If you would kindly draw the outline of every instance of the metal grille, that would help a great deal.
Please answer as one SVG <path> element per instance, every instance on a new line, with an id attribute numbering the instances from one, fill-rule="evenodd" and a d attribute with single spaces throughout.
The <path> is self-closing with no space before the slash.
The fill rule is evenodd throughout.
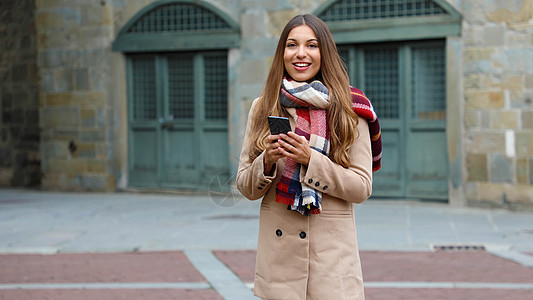
<path id="1" fill-rule="evenodd" d="M 199 6 L 190 4 L 179 3 L 175 4 L 162 5 L 149 12 L 137 21 L 127 32 L 133 33 L 178 32 L 189 31 L 213 31 L 230 29 L 230 26 L 222 19 L 213 13 Z"/>
<path id="2" fill-rule="evenodd" d="M 132 78 L 133 96 L 132 94 L 133 102 L 133 119 L 138 120 L 152 120 L 156 119 L 157 110 L 155 72 L 155 61 L 153 57 L 132 57 Z"/>
<path id="3" fill-rule="evenodd" d="M 433 46 L 435 47 L 413 48 L 412 51 L 412 95 L 413 96 L 411 117 L 415 119 L 434 120 L 444 120 L 446 116 L 446 106 L 445 61 L 445 52 L 443 46 Z"/>
<path id="4" fill-rule="evenodd" d="M 227 119 L 227 56 L 225 55 L 209 56 L 205 57 L 205 100 L 205 115 L 206 119 L 216 120 Z"/>
<path id="5" fill-rule="evenodd" d="M 179 57 L 175 56 L 173 57 L 169 57 L 168 61 L 169 77 L 169 112 L 174 119 L 194 119 L 194 88 L 193 65 L 193 57 L 191 56 Z"/>
<path id="6" fill-rule="evenodd" d="M 344 65 L 348 74 L 350 74 L 349 69 L 350 64 L 349 55 L 349 49 L 347 48 L 338 48 L 338 52 L 341 59 L 344 63 Z"/>
<path id="7" fill-rule="evenodd" d="M 342 0 L 336 2 L 319 16 L 323 21 L 328 22 L 356 20 L 381 19 L 401 18 L 406 17 L 422 16 L 443 15 L 448 13 L 434 2 L 429 0 Z"/>
<path id="8" fill-rule="evenodd" d="M 398 61 L 398 51 L 396 48 L 390 49 L 377 49 L 368 49 L 364 51 L 365 61 L 365 92 L 369 97 L 373 103 L 374 107 L 380 118 L 389 119 L 399 119 L 399 108 L 398 104 L 399 94 L 399 84 L 398 80 L 399 76 Z"/>

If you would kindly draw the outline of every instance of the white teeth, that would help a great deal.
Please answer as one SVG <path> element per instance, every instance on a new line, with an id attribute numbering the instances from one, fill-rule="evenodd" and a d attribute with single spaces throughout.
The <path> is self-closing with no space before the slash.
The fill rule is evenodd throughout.
<path id="1" fill-rule="evenodd" d="M 301 67 L 306 67 L 310 65 L 309 63 L 295 63 L 296 66 Z"/>

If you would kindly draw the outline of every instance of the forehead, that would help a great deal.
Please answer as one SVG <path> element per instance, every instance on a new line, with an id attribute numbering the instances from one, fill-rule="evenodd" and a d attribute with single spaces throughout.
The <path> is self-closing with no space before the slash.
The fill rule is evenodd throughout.
<path id="1" fill-rule="evenodd" d="M 306 41 L 312 39 L 317 39 L 316 35 L 311 27 L 307 25 L 300 25 L 298 26 L 297 26 L 292 29 L 291 30 L 288 35 L 287 40 L 291 39 L 300 40 L 304 40 Z"/>

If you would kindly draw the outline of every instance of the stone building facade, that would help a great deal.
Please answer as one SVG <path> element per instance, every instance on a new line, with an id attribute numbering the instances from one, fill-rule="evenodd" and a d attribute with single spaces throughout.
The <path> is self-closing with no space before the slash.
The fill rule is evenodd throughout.
<path id="1" fill-rule="evenodd" d="M 533 1 L 434 0 L 373 1 L 323 0 L 239 0 L 112 0 L 90 1 L 62 0 L 36 0 L 8 6 L 4 0 L 0 22 L 0 30 L 12 38 L 12 47 L 1 50 L 2 138 L 0 142 L 0 185 L 27 185 L 39 183 L 42 189 L 93 191 L 112 191 L 132 188 L 213 190 L 230 181 L 235 173 L 249 106 L 261 92 L 281 29 L 293 15 L 313 12 L 327 20 L 353 77 L 353 84 L 363 89 L 374 102 L 378 115 L 383 116 L 385 151 L 383 170 L 377 173 L 374 193 L 379 196 L 403 198 L 439 198 L 454 204 L 529 209 L 533 206 Z M 397 70 L 398 80 L 379 82 L 384 66 Z M 209 88 L 224 87 L 225 107 L 221 108 L 216 94 L 209 96 Z M 441 103 L 426 104 L 424 98 L 432 94 L 442 98 Z M 398 84 L 402 94 L 398 97 L 391 93 L 391 84 Z M 153 18 L 168 18 L 168 23 L 160 24 Z M 381 102 L 385 96 L 401 102 Z M 30 28 L 22 32 L 14 22 Z M 184 93 L 193 85 L 194 96 Z M 398 118 L 395 109 L 405 116 Z"/>

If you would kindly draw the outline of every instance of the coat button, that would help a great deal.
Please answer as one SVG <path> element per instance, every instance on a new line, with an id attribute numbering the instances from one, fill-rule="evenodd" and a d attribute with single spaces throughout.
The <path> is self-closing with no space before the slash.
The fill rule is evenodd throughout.
<path id="1" fill-rule="evenodd" d="M 326 190 L 328 187 L 326 184 L 323 188 L 323 190 Z"/>
<path id="2" fill-rule="evenodd" d="M 306 237 L 306 233 L 303 231 L 301 231 L 299 235 L 301 239 L 305 239 Z"/>
<path id="3" fill-rule="evenodd" d="M 260 183 L 261 186 L 264 187 L 265 187 L 265 184 L 264 183 Z"/>
<path id="4" fill-rule="evenodd" d="M 309 179 L 308 182 L 310 185 L 313 181 L 313 179 Z"/>
<path id="5" fill-rule="evenodd" d="M 277 229 L 276 231 L 276 235 L 279 237 L 283 236 L 282 235 L 282 233 L 281 229 Z"/>
<path id="6" fill-rule="evenodd" d="M 315 185 L 317 187 L 321 184 L 318 182 L 316 182 Z"/>

